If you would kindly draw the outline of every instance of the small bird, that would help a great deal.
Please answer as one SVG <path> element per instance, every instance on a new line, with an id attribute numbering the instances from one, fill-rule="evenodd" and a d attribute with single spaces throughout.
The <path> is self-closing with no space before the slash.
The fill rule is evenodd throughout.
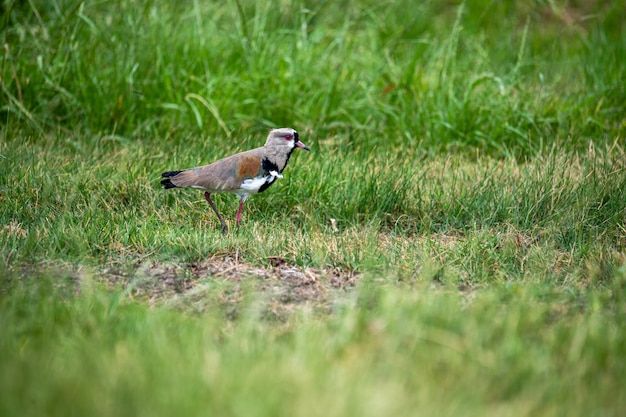
<path id="1" fill-rule="evenodd" d="M 204 166 L 182 170 L 163 172 L 160 177 L 166 178 L 161 181 L 164 189 L 179 188 L 195 188 L 205 190 L 204 197 L 217 216 L 221 224 L 223 234 L 227 234 L 229 228 L 211 198 L 211 194 L 222 192 L 236 194 L 240 200 L 239 206 L 236 216 L 236 224 L 240 224 L 243 204 L 250 195 L 262 192 L 271 186 L 277 178 L 282 178 L 282 173 L 286 166 L 293 151 L 297 147 L 309 151 L 309 147 L 299 140 L 298 132 L 291 128 L 278 128 L 270 131 L 264 146 L 233 155 Z"/>

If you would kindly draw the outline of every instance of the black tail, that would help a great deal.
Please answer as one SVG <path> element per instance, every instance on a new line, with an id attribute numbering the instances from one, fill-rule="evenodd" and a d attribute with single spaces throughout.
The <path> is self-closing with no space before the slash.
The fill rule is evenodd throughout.
<path id="1" fill-rule="evenodd" d="M 175 186 L 171 181 L 170 177 L 173 177 L 183 171 L 168 171 L 170 172 L 165 172 L 161 174 L 161 178 L 162 177 L 167 179 L 162 180 L 161 183 L 162 184 L 164 189 L 167 189 L 176 188 L 176 184 Z"/>

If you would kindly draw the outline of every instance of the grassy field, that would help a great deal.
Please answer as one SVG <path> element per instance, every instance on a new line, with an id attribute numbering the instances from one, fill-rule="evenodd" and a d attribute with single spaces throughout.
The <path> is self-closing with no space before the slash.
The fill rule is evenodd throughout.
<path id="1" fill-rule="evenodd" d="M 0 416 L 38 415 L 415 416 L 622 416 L 626 411 L 626 100 L 626 28 L 623 1 L 421 2 L 325 1 L 132 1 L 12 1 L 1 2 L 0 135 Z M 163 191 L 158 184 L 160 172 L 207 163 L 229 154 L 261 145 L 270 127 L 295 127 L 312 152 L 295 152 L 279 184 L 247 201 L 241 227 L 222 237 L 217 220 L 198 191 Z M 233 224 L 238 200 L 228 195 L 215 198 L 227 221 Z"/>

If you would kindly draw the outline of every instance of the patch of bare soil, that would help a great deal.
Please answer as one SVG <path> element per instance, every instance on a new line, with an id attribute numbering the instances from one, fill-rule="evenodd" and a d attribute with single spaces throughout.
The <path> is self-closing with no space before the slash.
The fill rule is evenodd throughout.
<path id="1" fill-rule="evenodd" d="M 337 293 L 352 289 L 359 278 L 359 274 L 353 271 L 346 271 L 333 268 L 319 269 L 298 267 L 279 257 L 268 258 L 268 267 L 260 267 L 241 260 L 235 255 L 217 255 L 200 262 L 186 263 L 168 263 L 156 261 L 136 263 L 132 269 L 106 268 L 97 276 L 107 285 L 125 290 L 132 299 L 147 300 L 151 304 L 167 304 L 200 311 L 217 306 L 231 316 L 237 315 L 237 307 L 242 301 L 263 300 L 265 314 L 279 319 L 298 306 L 307 305 L 315 309 L 327 309 Z"/>

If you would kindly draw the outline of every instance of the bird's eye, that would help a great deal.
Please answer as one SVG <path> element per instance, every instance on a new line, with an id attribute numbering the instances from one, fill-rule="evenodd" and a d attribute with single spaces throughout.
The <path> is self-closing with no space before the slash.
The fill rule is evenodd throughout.
<path id="1" fill-rule="evenodd" d="M 291 135 L 286 135 L 285 138 L 285 140 L 289 140 L 288 141 L 293 139 L 293 136 Z"/>

